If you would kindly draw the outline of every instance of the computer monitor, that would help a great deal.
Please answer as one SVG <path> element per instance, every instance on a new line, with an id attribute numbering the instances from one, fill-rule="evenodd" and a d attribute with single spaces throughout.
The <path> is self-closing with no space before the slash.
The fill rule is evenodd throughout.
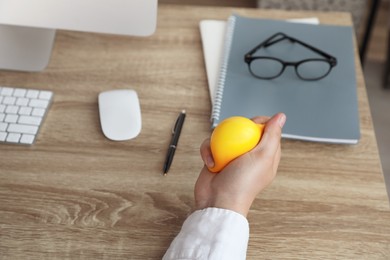
<path id="1" fill-rule="evenodd" d="M 142 36 L 150 36 L 155 30 L 157 21 L 157 0 L 0 0 L 0 69 L 24 71 L 41 71 L 48 65 L 57 29 L 121 35 Z"/>

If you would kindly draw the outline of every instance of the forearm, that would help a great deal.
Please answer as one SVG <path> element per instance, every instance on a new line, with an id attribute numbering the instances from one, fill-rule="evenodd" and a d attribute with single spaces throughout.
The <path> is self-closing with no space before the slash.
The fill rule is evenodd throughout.
<path id="1" fill-rule="evenodd" d="M 172 243 L 164 256 L 163 260 L 176 259 L 235 259 L 233 260 L 245 259 L 249 236 L 249 225 L 247 219 L 242 215 L 232 211 L 218 208 L 208 208 L 196 211 L 189 216 L 184 223 L 180 232 Z"/>

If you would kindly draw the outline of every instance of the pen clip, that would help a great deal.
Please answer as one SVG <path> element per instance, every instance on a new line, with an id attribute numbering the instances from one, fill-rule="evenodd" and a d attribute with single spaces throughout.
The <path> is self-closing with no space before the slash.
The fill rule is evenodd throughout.
<path id="1" fill-rule="evenodd" d="M 172 128 L 172 134 L 175 134 L 175 132 L 177 128 L 179 121 L 179 117 L 178 117 L 173 127 Z"/>

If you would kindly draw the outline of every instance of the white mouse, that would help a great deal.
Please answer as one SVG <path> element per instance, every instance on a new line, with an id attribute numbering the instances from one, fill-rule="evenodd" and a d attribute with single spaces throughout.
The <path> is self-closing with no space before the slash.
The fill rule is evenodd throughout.
<path id="1" fill-rule="evenodd" d="M 137 137 L 141 130 L 141 114 L 139 100 L 136 91 L 128 89 L 122 89 L 118 90 L 112 90 L 101 92 L 99 95 L 98 100 L 100 119 L 102 130 L 104 134 L 108 139 L 116 141 L 122 141 L 131 139 Z"/>

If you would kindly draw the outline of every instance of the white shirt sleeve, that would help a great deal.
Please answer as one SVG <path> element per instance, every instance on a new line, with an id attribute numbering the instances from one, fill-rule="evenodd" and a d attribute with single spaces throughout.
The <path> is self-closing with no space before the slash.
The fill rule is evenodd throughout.
<path id="1" fill-rule="evenodd" d="M 208 208 L 196 211 L 191 214 L 185 221 L 180 232 L 173 241 L 164 256 L 162 260 L 181 259 L 179 260 L 196 259 L 219 259 L 227 260 L 232 259 L 236 260 L 245 259 L 249 237 L 249 225 L 247 219 L 242 215 L 233 211 L 217 208 Z"/>

